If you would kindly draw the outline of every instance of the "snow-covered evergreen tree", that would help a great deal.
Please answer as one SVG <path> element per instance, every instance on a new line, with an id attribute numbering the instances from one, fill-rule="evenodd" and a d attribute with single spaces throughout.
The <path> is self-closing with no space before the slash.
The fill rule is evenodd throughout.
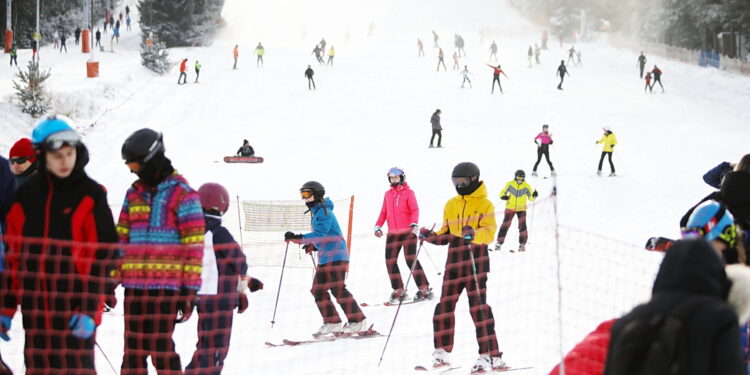
<path id="1" fill-rule="evenodd" d="M 145 41 L 141 44 L 141 48 L 140 52 L 142 65 L 148 69 L 159 74 L 165 74 L 171 67 L 171 63 L 169 60 L 169 54 L 165 44 L 161 41 L 153 42 L 150 46 Z"/>
<path id="2" fill-rule="evenodd" d="M 204 45 L 209 41 L 220 24 L 220 16 L 225 0 L 172 0 L 168 1 L 158 0 L 139 0 L 138 5 L 140 13 L 140 24 L 145 36 L 151 33 L 165 43 L 167 47 Z"/>
<path id="3" fill-rule="evenodd" d="M 39 117 L 48 111 L 50 107 L 50 98 L 44 87 L 44 81 L 50 77 L 50 70 L 44 71 L 40 70 L 37 60 L 32 59 L 28 64 L 26 71 L 21 70 L 15 75 L 20 81 L 20 83 L 14 79 L 13 84 L 16 91 L 16 97 L 18 98 L 22 112 L 27 113 L 34 117 Z"/>

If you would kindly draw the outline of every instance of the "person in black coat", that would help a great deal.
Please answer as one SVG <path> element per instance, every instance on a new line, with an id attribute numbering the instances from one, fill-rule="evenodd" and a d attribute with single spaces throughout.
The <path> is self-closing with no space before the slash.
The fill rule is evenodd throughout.
<path id="1" fill-rule="evenodd" d="M 711 193 L 705 197 L 697 204 L 689 209 L 680 221 L 680 226 L 684 227 L 693 211 L 698 205 L 708 200 L 716 200 L 725 204 L 734 217 L 737 224 L 745 231 L 750 231 L 750 154 L 745 154 L 738 163 L 734 164 L 727 162 L 723 162 L 706 173 L 703 177 L 704 181 L 711 186 L 720 190 Z"/>
<path id="2" fill-rule="evenodd" d="M 243 145 L 237 150 L 236 155 L 238 155 L 244 157 L 253 157 L 254 155 L 254 150 L 251 145 L 250 145 L 248 140 L 243 140 Z"/>
<path id="3" fill-rule="evenodd" d="M 308 81 L 308 89 L 311 90 L 316 90 L 316 88 L 315 83 L 313 78 L 314 74 L 314 72 L 310 65 L 309 64 L 307 69 L 306 69 L 304 74 Z"/>
<path id="4" fill-rule="evenodd" d="M 16 187 L 16 180 L 8 165 L 8 160 L 0 156 L 0 288 L 5 289 L 9 286 L 7 276 L 7 274 L 4 270 L 4 261 L 5 247 L 3 235 L 5 232 L 5 218 L 13 199 Z M 7 365 L 3 361 L 0 356 L 0 374 L 9 374 L 11 373 Z M 0 337 L 8 334 L 0 327 Z"/>
<path id="5" fill-rule="evenodd" d="M 4 308 L 0 320 L 4 329 L 9 328 L 12 315 L 20 304 L 25 334 L 24 358 L 27 374 L 47 373 L 51 369 L 64 373 L 95 374 L 94 349 L 96 325 L 100 322 L 105 292 L 107 271 L 113 268 L 118 253 L 114 247 L 106 247 L 105 243 L 116 243 L 118 238 L 104 188 L 86 174 L 84 167 L 88 161 L 88 151 L 74 130 L 74 126 L 60 125 L 71 121 L 60 116 L 50 116 L 35 128 L 32 140 L 38 152 L 39 172 L 31 177 L 17 193 L 7 218 L 8 236 L 17 236 L 7 241 L 6 263 L 10 271 L 11 287 L 0 290 Z M 42 243 L 28 241 L 29 238 L 42 238 L 51 241 Z M 54 241 L 76 241 L 73 245 Z M 82 246 L 87 243 L 96 243 L 96 246 Z"/>
<path id="6" fill-rule="evenodd" d="M 738 317 L 736 313 L 726 301 L 731 285 L 726 275 L 724 263 L 719 255 L 707 241 L 700 239 L 676 241 L 666 253 L 653 286 L 651 300 L 635 308 L 629 313 L 617 320 L 611 331 L 611 338 L 604 375 L 610 375 L 614 373 L 612 358 L 618 354 L 618 339 L 627 325 L 639 318 L 650 317 L 670 312 L 677 306 L 688 301 L 705 298 L 693 312 L 683 321 L 686 325 L 682 331 L 686 336 L 683 343 L 688 353 L 681 367 L 689 371 L 680 374 L 700 375 L 745 374 L 744 362 L 741 350 Z"/>

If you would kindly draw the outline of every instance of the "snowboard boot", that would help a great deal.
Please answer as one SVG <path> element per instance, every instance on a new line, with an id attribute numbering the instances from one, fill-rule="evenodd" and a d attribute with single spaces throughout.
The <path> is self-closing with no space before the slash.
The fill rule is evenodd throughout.
<path id="1" fill-rule="evenodd" d="M 413 299 L 414 302 L 419 302 L 432 299 L 434 295 L 433 296 L 432 288 L 428 287 L 425 288 L 418 291 Z"/>
<path id="2" fill-rule="evenodd" d="M 449 357 L 449 353 L 444 350 L 445 349 L 439 348 L 441 349 L 436 349 L 433 353 L 433 368 L 443 367 L 446 366 L 450 366 Z"/>

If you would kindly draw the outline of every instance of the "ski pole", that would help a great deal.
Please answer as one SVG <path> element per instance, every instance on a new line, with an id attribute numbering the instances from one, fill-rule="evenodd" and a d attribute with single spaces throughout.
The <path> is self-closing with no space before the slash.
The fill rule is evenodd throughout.
<path id="1" fill-rule="evenodd" d="M 485 316 L 485 312 L 484 308 L 485 302 L 483 301 L 480 286 L 478 280 L 476 264 L 473 252 L 470 247 L 470 243 L 465 239 L 466 246 L 470 256 L 473 277 L 476 289 L 477 295 L 480 305 L 480 321 L 484 324 Z M 494 368 L 492 356 L 490 352 L 490 362 L 491 368 Z M 485 334 L 487 334 L 487 329 L 485 324 Z"/>
<path id="2" fill-rule="evenodd" d="M 437 273 L 437 275 L 441 275 L 442 273 L 436 265 L 426 248 L 425 247 L 424 251 L 430 261 L 431 264 Z"/>
<path id="3" fill-rule="evenodd" d="M 271 329 L 275 323 L 275 318 L 277 310 L 279 299 L 282 282 L 285 268 L 285 264 L 287 259 L 287 255 L 289 246 L 289 242 L 287 242 L 283 260 L 282 267 L 278 289 L 275 303 L 273 316 L 271 322 Z"/>
<path id="4" fill-rule="evenodd" d="M 534 214 L 536 204 L 536 200 L 532 206 L 532 209 L 530 221 L 530 225 L 529 227 L 527 236 L 531 237 L 530 236 L 530 232 L 531 234 L 533 232 Z M 528 239 L 527 242 L 528 244 Z"/>
<path id="5" fill-rule="evenodd" d="M 102 348 L 97 341 L 95 343 L 97 347 L 98 348 L 108 364 L 116 375 L 119 375 L 117 371 Z"/>

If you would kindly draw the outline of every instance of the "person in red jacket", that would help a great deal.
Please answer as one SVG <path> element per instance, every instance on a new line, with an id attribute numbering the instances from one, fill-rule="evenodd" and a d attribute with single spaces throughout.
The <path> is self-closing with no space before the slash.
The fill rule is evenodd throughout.
<path id="1" fill-rule="evenodd" d="M 651 81 L 652 77 L 651 72 L 647 72 L 645 77 L 645 81 L 646 83 L 644 88 L 644 92 L 646 92 L 646 90 L 649 90 L 651 93 L 653 90 L 653 86 L 651 85 Z"/>
<path id="2" fill-rule="evenodd" d="M 494 89 L 495 83 L 496 81 L 498 86 L 501 94 L 503 93 L 499 78 L 500 74 L 502 74 L 508 78 L 509 78 L 504 72 L 501 68 L 501 65 L 497 65 L 497 67 L 488 64 L 486 65 L 490 67 L 494 70 L 493 74 L 492 91 L 491 93 L 495 94 L 494 93 Z"/>
<path id="3" fill-rule="evenodd" d="M 423 270 L 417 258 L 417 238 L 419 210 L 415 195 L 406 182 L 404 170 L 395 166 L 389 170 L 387 175 L 391 188 L 385 193 L 382 208 L 374 229 L 375 236 L 379 238 L 383 235 L 382 227 L 384 223 L 388 222 L 388 232 L 386 238 L 386 250 L 385 257 L 387 270 L 390 278 L 393 291 L 390 297 L 390 303 L 397 303 L 407 297 L 398 265 L 398 256 L 402 246 L 405 251 L 405 260 L 412 271 L 411 273 L 419 289 L 414 298 L 415 302 L 431 299 L 433 294 Z"/>
<path id="4" fill-rule="evenodd" d="M 600 375 L 603 373 L 610 340 L 610 329 L 617 319 L 610 319 L 599 324 L 595 330 L 590 333 L 569 352 L 564 358 L 564 373 L 568 375 Z M 557 364 L 548 375 L 556 375 L 561 374 L 560 368 L 560 364 Z"/>
<path id="5" fill-rule="evenodd" d="M 233 69 L 237 69 L 238 55 L 239 57 L 238 49 L 238 45 L 235 45 L 234 49 L 233 50 L 233 54 L 234 62 Z"/>
<path id="6" fill-rule="evenodd" d="M 188 59 L 184 58 L 181 63 L 180 66 L 180 75 L 178 79 L 178 84 L 186 84 L 187 78 L 186 69 L 187 71 L 187 63 Z M 184 77 L 184 82 L 183 80 Z"/>

